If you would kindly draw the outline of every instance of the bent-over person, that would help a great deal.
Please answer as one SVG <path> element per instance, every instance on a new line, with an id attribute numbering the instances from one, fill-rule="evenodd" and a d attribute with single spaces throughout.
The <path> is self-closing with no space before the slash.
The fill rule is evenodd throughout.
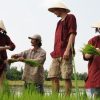
<path id="1" fill-rule="evenodd" d="M 2 20 L 0 20 L 0 86 L 1 88 L 6 77 L 7 61 L 7 57 L 8 59 L 6 50 L 14 51 L 13 50 L 15 49 L 15 45 L 11 40 L 9 36 L 8 37 L 6 29 Z"/>

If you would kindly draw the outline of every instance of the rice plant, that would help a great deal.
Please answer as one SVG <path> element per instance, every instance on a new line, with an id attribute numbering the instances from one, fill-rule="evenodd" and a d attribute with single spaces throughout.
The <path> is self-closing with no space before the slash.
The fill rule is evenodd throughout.
<path id="1" fill-rule="evenodd" d="M 9 96 L 7 92 L 9 90 L 7 89 L 7 91 L 0 92 L 0 100 L 78 100 L 77 97 L 77 95 L 73 94 L 70 95 L 70 97 L 67 97 L 67 96 L 63 94 L 63 95 L 56 94 L 44 95 L 46 94 L 43 95 L 37 92 L 35 91 L 37 90 L 32 90 L 32 87 L 28 87 L 30 88 L 24 88 L 22 92 L 21 90 L 22 93 L 20 95 L 16 95 L 16 92 L 15 94 L 10 92 L 9 91 Z M 84 93 L 80 93 L 78 92 L 79 93 L 78 97 L 79 95 L 79 100 L 91 100 L 91 98 L 87 97 Z M 5 88 L 8 88 L 10 86 L 7 86 L 8 84 L 6 80 L 6 87 Z M 100 100 L 100 98 L 96 99 L 92 99 L 95 100 Z"/>
<path id="2" fill-rule="evenodd" d="M 24 59 L 23 62 L 26 62 L 24 63 L 28 64 L 33 67 L 39 67 L 40 65 L 41 64 L 37 61 L 36 61 L 29 59 Z"/>
<path id="3" fill-rule="evenodd" d="M 84 46 L 81 50 L 82 53 L 87 54 L 85 53 L 89 54 L 96 55 L 100 56 L 100 52 L 97 51 L 95 47 L 90 44 L 88 44 L 84 45 Z"/>
<path id="4" fill-rule="evenodd" d="M 25 59 L 21 62 L 23 62 L 31 66 L 32 67 L 39 67 L 41 64 L 37 61 L 35 61 L 31 59 Z M 13 59 L 15 58 L 11 59 L 8 59 L 8 62 L 9 64 L 20 61 L 17 59 Z"/>

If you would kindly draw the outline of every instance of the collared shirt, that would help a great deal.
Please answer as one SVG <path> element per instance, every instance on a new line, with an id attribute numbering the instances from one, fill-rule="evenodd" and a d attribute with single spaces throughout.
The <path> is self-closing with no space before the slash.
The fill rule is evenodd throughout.
<path id="1" fill-rule="evenodd" d="M 69 40 L 70 34 L 74 33 L 76 35 L 77 32 L 76 31 L 77 27 L 76 20 L 75 16 L 71 14 L 68 14 L 65 19 L 66 20 L 62 21 L 61 20 L 58 22 L 55 34 L 55 37 L 54 50 L 51 54 L 52 57 L 54 58 L 58 57 L 62 57 L 67 46 Z"/>
<path id="2" fill-rule="evenodd" d="M 33 61 L 36 60 L 34 61 L 39 61 L 40 64 L 41 62 L 41 66 L 37 67 L 33 67 L 27 64 L 26 63 L 24 69 L 22 79 L 28 83 L 32 82 L 35 83 L 42 84 L 44 81 L 44 70 L 43 65 L 46 59 L 46 54 L 45 50 L 44 50 L 41 48 L 39 48 L 39 49 L 35 51 L 32 49 L 27 50 L 23 52 L 22 52 L 19 54 L 17 55 L 24 57 L 26 59 L 33 59 Z"/>
<path id="3" fill-rule="evenodd" d="M 87 88 L 98 88 L 99 87 L 100 89 L 100 56 L 95 56 L 91 59 L 89 59 L 88 66 L 88 75 L 85 86 Z M 96 36 L 90 39 L 88 43 L 92 45 L 96 48 L 100 48 L 100 35 Z"/>

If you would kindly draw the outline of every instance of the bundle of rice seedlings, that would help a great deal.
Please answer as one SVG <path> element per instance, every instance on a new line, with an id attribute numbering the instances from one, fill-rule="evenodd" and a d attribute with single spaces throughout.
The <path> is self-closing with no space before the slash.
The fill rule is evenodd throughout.
<path id="1" fill-rule="evenodd" d="M 37 61 L 36 61 L 29 59 L 25 59 L 21 62 L 23 62 L 31 66 L 32 67 L 39 67 L 40 65 L 41 64 Z M 17 59 L 11 58 L 13 59 L 8 59 L 8 62 L 9 64 L 20 61 Z"/>
<path id="2" fill-rule="evenodd" d="M 24 59 L 23 62 L 26 62 L 24 63 L 28 64 L 33 67 L 39 67 L 40 65 L 41 64 L 37 61 L 36 61 L 29 59 Z"/>
<path id="3" fill-rule="evenodd" d="M 87 53 L 88 54 L 96 55 L 100 56 L 100 52 L 97 51 L 95 47 L 90 44 L 86 44 L 82 49 L 81 52 L 85 54 Z"/>

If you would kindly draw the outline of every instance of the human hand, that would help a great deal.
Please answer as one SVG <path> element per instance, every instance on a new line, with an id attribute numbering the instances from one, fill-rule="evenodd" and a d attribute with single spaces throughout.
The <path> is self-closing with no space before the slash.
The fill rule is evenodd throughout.
<path id="1" fill-rule="evenodd" d="M 90 54 L 85 54 L 85 58 L 88 59 L 92 58 L 94 56 Z"/>
<path id="2" fill-rule="evenodd" d="M 97 52 L 99 52 L 100 54 L 100 49 L 98 48 L 96 48 Z"/>
<path id="3" fill-rule="evenodd" d="M 10 49 L 10 46 L 0 46 L 0 50 L 3 50 Z"/>
<path id="4" fill-rule="evenodd" d="M 16 60 L 21 61 L 23 62 L 24 60 L 24 58 L 22 57 L 20 57 Z"/>
<path id="5" fill-rule="evenodd" d="M 69 51 L 66 50 L 63 55 L 63 59 L 69 59 L 70 54 Z"/>
<path id="6" fill-rule="evenodd" d="M 18 58 L 18 54 L 15 54 L 10 57 L 16 59 Z"/>
<path id="7" fill-rule="evenodd" d="M 5 49 L 10 49 L 12 47 L 8 46 L 5 46 Z"/>

